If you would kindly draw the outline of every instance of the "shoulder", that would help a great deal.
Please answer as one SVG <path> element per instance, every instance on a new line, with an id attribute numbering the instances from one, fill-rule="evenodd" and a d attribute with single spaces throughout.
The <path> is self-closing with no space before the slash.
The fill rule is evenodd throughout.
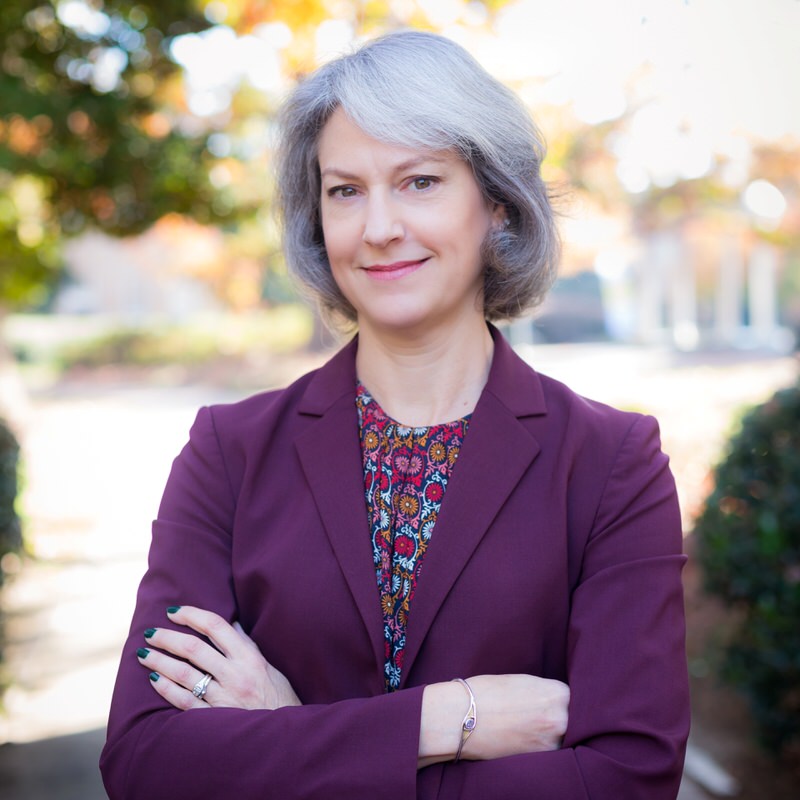
<path id="1" fill-rule="evenodd" d="M 495 396 L 508 411 L 519 419 L 546 420 L 546 427 L 564 433 L 565 428 L 576 426 L 583 433 L 619 433 L 634 424 L 643 415 L 617 409 L 605 404 L 582 396 L 563 383 L 538 371 L 534 366 L 535 354 L 530 359 L 515 350 L 496 329 L 492 328 L 495 351 L 486 391 Z"/>
<path id="2" fill-rule="evenodd" d="M 636 411 L 621 409 L 579 394 L 560 381 L 546 375 L 536 372 L 545 399 L 546 413 L 552 424 L 555 423 L 574 434 L 613 439 L 624 437 L 634 430 L 645 429 L 658 425 L 653 417 Z"/>
<path id="3" fill-rule="evenodd" d="M 497 399 L 506 412 L 516 417 L 536 440 L 545 454 L 562 463 L 586 463 L 594 470 L 611 464 L 619 455 L 636 455 L 637 448 L 643 448 L 649 456 L 661 449 L 658 425 L 654 418 L 637 412 L 622 410 L 582 396 L 563 383 L 538 371 L 499 335 L 493 332 L 495 340 L 495 354 L 486 391 Z"/>
<path id="4" fill-rule="evenodd" d="M 209 417 L 221 438 L 243 438 L 247 441 L 256 441 L 261 438 L 271 429 L 279 425 L 286 426 L 291 430 L 296 425 L 303 425 L 325 414 L 331 406 L 345 397 L 354 399 L 356 382 L 355 377 L 355 358 L 356 346 L 355 341 L 342 348 L 320 367 L 306 373 L 284 388 L 263 392 L 234 403 L 210 406 L 200 412 Z"/>
<path id="5" fill-rule="evenodd" d="M 621 410 L 581 396 L 562 383 L 546 376 L 539 375 L 547 410 L 546 414 L 531 423 L 531 429 L 541 446 L 542 467 L 563 487 L 574 534 L 573 547 L 585 578 L 605 568 L 629 560 L 680 554 L 682 547 L 682 527 L 676 487 L 669 465 L 669 457 L 662 450 L 659 426 L 655 417 L 637 412 Z M 593 544 L 590 559 L 583 550 Z"/>
<path id="6" fill-rule="evenodd" d="M 333 404 L 355 398 L 354 346 L 345 347 L 319 368 L 309 371 L 284 388 L 262 392 L 235 402 L 205 406 L 200 409 L 191 430 L 186 450 L 204 454 L 204 460 L 221 460 L 233 480 L 242 475 L 248 464 L 257 464 L 268 451 L 276 456 L 287 455 L 298 435 L 317 422 Z"/>
<path id="7" fill-rule="evenodd" d="M 511 413 L 532 426 L 539 434 L 562 441 L 586 438 L 611 441 L 625 436 L 632 429 L 653 427 L 656 421 L 637 412 L 622 410 L 581 395 L 562 382 L 540 372 L 524 357 L 512 349 L 508 342 L 496 337 L 496 357 L 487 387 Z"/>
<path id="8" fill-rule="evenodd" d="M 630 477 L 638 471 L 654 469 L 659 472 L 667 471 L 669 459 L 662 451 L 659 424 L 653 416 L 635 411 L 620 409 L 580 395 L 561 382 L 544 375 L 539 375 L 547 413 L 534 423 L 536 434 L 545 449 L 557 452 L 559 459 L 570 464 L 574 478 L 580 478 L 581 485 L 592 484 L 601 489 L 614 475 L 623 478 Z"/>
<path id="9" fill-rule="evenodd" d="M 642 482 L 657 481 L 665 492 L 675 492 L 667 455 L 662 451 L 659 426 L 655 418 L 637 411 L 623 410 L 581 395 L 562 382 L 537 371 L 519 357 L 513 367 L 518 379 L 514 383 L 515 407 L 526 409 L 524 413 L 517 412 L 518 420 L 536 442 L 539 449 L 538 466 L 589 504 L 599 503 L 601 497 L 613 497 L 619 494 L 614 488 L 620 485 L 634 487 Z"/>
<path id="10" fill-rule="evenodd" d="M 201 409 L 200 415 L 206 415 L 217 431 L 227 437 L 241 435 L 247 437 L 255 431 L 260 431 L 282 417 L 288 412 L 296 412 L 302 403 L 307 388 L 319 370 L 314 370 L 305 374 L 286 387 L 261 392 L 232 403 L 216 404 Z"/>

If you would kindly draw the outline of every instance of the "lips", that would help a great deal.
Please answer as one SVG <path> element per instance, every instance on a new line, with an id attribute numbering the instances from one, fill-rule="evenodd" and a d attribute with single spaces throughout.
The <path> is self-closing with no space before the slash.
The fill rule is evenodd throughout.
<path id="1" fill-rule="evenodd" d="M 371 277 L 377 280 L 392 280 L 400 278 L 413 273 L 422 267 L 428 259 L 424 258 L 419 260 L 408 260 L 393 262 L 389 264 L 374 264 L 364 268 L 366 273 Z"/>

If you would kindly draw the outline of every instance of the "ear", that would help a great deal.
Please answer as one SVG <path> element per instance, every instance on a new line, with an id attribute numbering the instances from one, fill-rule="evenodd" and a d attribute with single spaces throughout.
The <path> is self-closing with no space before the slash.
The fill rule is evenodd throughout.
<path id="1" fill-rule="evenodd" d="M 494 203 L 491 207 L 492 228 L 501 229 L 507 228 L 510 224 L 510 220 L 508 216 L 508 211 L 506 206 L 500 203 Z"/>

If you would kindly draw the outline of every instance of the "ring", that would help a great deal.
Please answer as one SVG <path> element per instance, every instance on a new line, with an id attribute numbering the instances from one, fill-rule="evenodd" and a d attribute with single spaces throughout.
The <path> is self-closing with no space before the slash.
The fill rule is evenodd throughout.
<path id="1" fill-rule="evenodd" d="M 207 673 L 192 687 L 192 694 L 197 698 L 202 700 L 213 677 L 211 674 Z"/>

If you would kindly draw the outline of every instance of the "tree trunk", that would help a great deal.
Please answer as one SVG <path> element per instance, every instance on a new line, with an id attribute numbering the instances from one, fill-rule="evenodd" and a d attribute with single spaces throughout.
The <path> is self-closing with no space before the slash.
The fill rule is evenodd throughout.
<path id="1" fill-rule="evenodd" d="M 30 403 L 28 393 L 20 374 L 18 366 L 5 337 L 5 324 L 7 316 L 7 310 L 0 304 L 0 418 L 4 418 L 19 438 L 22 433 L 30 413 Z"/>

